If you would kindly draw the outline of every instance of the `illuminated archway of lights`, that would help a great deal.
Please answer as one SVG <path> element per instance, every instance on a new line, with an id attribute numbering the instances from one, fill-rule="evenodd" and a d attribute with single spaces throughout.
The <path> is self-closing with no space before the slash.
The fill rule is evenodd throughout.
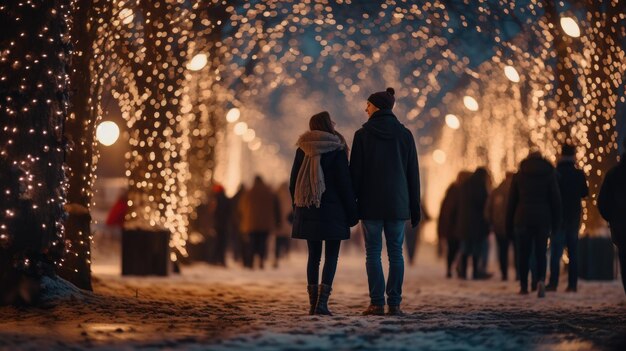
<path id="1" fill-rule="evenodd" d="M 544 1 L 446 1 L 407 2 L 389 1 L 363 3 L 347 0 L 332 2 L 260 1 L 235 3 L 212 1 L 145 2 L 97 0 L 102 35 L 94 47 L 99 53 L 97 65 L 111 67 L 107 74 L 131 131 L 131 152 L 128 156 L 128 174 L 133 192 L 130 219 L 167 227 L 175 234 L 172 245 L 183 254 L 188 214 L 201 197 L 201 187 L 213 180 L 220 146 L 233 135 L 247 145 L 254 168 L 244 173 L 286 174 L 297 135 L 306 129 L 308 116 L 328 109 L 347 139 L 365 120 L 363 103 L 370 93 L 392 85 L 396 90 L 396 114 L 414 133 L 422 154 L 438 149 L 445 157 L 442 164 L 426 165 L 428 175 L 447 170 L 448 177 L 432 177 L 428 188 L 442 189 L 459 169 L 487 165 L 497 181 L 523 158 L 531 144 L 537 145 L 554 161 L 558 144 L 567 138 L 559 133 L 563 123 L 571 127 L 572 139 L 580 144 L 581 162 L 588 174 L 602 172 L 615 151 L 617 105 L 623 106 L 624 50 L 624 14 L 617 10 L 619 1 L 612 1 L 607 11 L 600 14 L 590 0 L 568 10 L 568 17 L 575 13 L 580 36 L 566 38 L 571 45 L 565 68 L 577 76 L 576 88 L 559 85 L 555 69 L 557 54 L 553 46 L 553 33 L 570 27 L 549 28 Z M 568 111 L 555 111 L 556 101 L 572 94 Z M 445 116 L 452 114 L 463 124 L 449 123 Z M 237 106 L 239 114 L 227 111 L 227 106 Z M 431 206 L 439 199 L 433 194 Z"/>

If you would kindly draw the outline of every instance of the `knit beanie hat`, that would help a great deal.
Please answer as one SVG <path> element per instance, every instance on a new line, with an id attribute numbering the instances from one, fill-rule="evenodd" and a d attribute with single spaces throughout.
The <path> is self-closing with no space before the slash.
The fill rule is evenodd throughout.
<path id="1" fill-rule="evenodd" d="M 369 96 L 368 101 L 378 108 L 382 110 L 388 110 L 392 109 L 395 103 L 395 97 L 394 99 L 395 90 L 389 86 L 386 91 L 378 92 L 374 93 Z"/>

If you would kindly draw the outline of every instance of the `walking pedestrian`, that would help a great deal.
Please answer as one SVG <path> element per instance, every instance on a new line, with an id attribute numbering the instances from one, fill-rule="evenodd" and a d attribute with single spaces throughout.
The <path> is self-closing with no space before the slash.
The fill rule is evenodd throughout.
<path id="1" fill-rule="evenodd" d="M 577 292 L 578 268 L 578 237 L 580 228 L 582 207 L 580 201 L 588 195 L 588 188 L 584 172 L 576 167 L 575 162 L 576 147 L 566 144 L 562 146 L 561 157 L 557 165 L 556 169 L 561 197 L 561 204 L 563 216 L 560 228 L 552 233 L 550 244 L 551 248 L 550 259 L 550 276 L 549 283 L 546 287 L 546 291 L 556 291 L 559 283 L 560 264 L 564 248 L 567 247 L 569 260 L 568 271 L 568 284 L 566 292 Z"/>
<path id="2" fill-rule="evenodd" d="M 472 256 L 472 279 L 476 280 L 487 279 L 491 277 L 480 264 L 484 248 L 489 232 L 489 226 L 484 216 L 485 206 L 488 198 L 490 181 L 488 172 L 485 168 L 480 167 L 463 183 L 460 189 L 458 215 L 458 225 L 464 234 L 462 240 L 461 275 L 462 279 L 467 277 L 467 262 L 469 257 Z"/>
<path id="3" fill-rule="evenodd" d="M 370 299 L 370 306 L 365 310 L 364 315 L 384 315 L 385 295 L 386 291 L 389 315 L 401 315 L 402 288 L 404 273 L 403 245 L 405 220 L 410 219 L 414 228 L 420 221 L 420 187 L 417 151 L 412 133 L 400 123 L 392 111 L 395 101 L 393 87 L 370 95 L 365 110 L 370 119 L 354 134 L 350 168 L 365 239 L 366 253 L 366 262 Z M 389 260 L 389 276 L 386 284 L 381 262 L 382 236 L 384 230 Z"/>
<path id="4" fill-rule="evenodd" d="M 460 171 L 456 179 L 447 189 L 441 205 L 438 223 L 438 234 L 439 240 L 445 240 L 447 248 L 447 270 L 446 277 L 451 279 L 453 266 L 457 259 L 461 244 L 461 232 L 457 226 L 457 220 L 459 201 L 460 186 L 471 174 L 471 172 L 465 171 Z"/>
<path id="5" fill-rule="evenodd" d="M 248 264 L 253 266 L 248 268 L 254 268 L 255 259 L 258 258 L 259 268 L 264 269 L 265 262 L 267 255 L 267 244 L 269 233 L 280 224 L 280 213 L 277 199 L 272 191 L 264 182 L 261 177 L 257 175 L 254 180 L 252 188 L 244 194 L 240 201 L 239 208 L 242 231 L 246 236 L 249 247 L 247 251 L 248 256 L 247 261 Z"/>
<path id="6" fill-rule="evenodd" d="M 561 217 L 561 198 L 554 167 L 538 152 L 532 152 L 526 159 L 521 162 L 518 173 L 513 176 L 508 200 L 506 225 L 507 233 L 515 233 L 519 244 L 520 294 L 528 294 L 528 276 L 530 257 L 533 247 L 536 266 L 537 289 L 539 297 L 545 297 L 545 280 L 547 260 L 546 255 L 548 237 L 551 231 L 559 228 Z"/>
<path id="7" fill-rule="evenodd" d="M 602 185 L 598 198 L 598 208 L 603 218 L 609 222 L 612 241 L 617 246 L 620 265 L 620 272 L 625 293 L 626 291 L 626 193 L 626 152 L 621 155 L 619 163 L 607 172 Z M 623 148 L 626 149 L 626 138 L 623 139 Z"/>
<path id="8" fill-rule="evenodd" d="M 335 128 L 328 112 L 325 111 L 312 116 L 309 122 L 310 130 L 300 136 L 297 143 L 298 147 L 290 176 L 290 189 L 295 207 L 292 238 L 307 240 L 308 250 L 307 277 L 307 289 L 310 303 L 309 314 L 332 315 L 328 307 L 328 303 L 336 270 L 341 241 L 350 238 L 350 227 L 358 223 L 355 198 L 351 181 L 348 162 L 348 149 L 344 138 Z M 323 244 L 325 248 L 325 259 L 320 283 L 319 273 Z"/>
<path id="9" fill-rule="evenodd" d="M 498 249 L 498 258 L 501 275 L 501 279 L 505 282 L 508 278 L 509 256 L 509 249 L 512 244 L 515 250 L 515 242 L 513 237 L 508 235 L 506 231 L 506 211 L 509 192 L 513 176 L 513 172 L 507 172 L 505 178 L 500 185 L 493 190 L 489 196 L 485 210 L 485 216 L 496 238 Z M 514 259 L 516 271 L 517 271 L 517 258 Z"/>

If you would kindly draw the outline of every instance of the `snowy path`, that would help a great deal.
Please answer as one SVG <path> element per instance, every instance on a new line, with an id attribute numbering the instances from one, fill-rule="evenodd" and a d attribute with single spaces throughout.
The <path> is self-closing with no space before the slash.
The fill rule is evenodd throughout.
<path id="1" fill-rule="evenodd" d="M 182 275 L 166 278 L 123 278 L 103 267 L 96 267 L 95 294 L 81 299 L 66 299 L 44 309 L 0 308 L 0 349 L 132 349 L 209 350 L 344 349 L 377 350 L 441 349 L 547 349 L 568 350 L 591 349 L 626 349 L 626 297 L 618 282 L 581 282 L 578 294 L 553 293 L 540 300 L 535 295 L 517 296 L 517 284 L 494 279 L 484 282 L 450 280 L 444 279 L 443 263 L 435 259 L 432 246 L 423 245 L 416 266 L 406 269 L 403 306 L 407 317 L 360 317 L 368 302 L 363 258 L 355 253 L 342 254 L 330 306 L 335 317 L 306 316 L 307 304 L 304 255 L 295 255 L 281 269 L 251 272 L 238 268 L 222 269 L 199 265 L 185 268 Z"/>

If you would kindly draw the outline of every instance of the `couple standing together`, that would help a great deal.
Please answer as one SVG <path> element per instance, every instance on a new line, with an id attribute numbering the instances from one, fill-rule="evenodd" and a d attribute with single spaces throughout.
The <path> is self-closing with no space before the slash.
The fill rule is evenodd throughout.
<path id="1" fill-rule="evenodd" d="M 403 245 L 405 221 L 410 219 L 414 228 L 420 220 L 420 191 L 417 153 L 413 135 L 398 120 L 392 111 L 395 101 L 393 88 L 381 92 L 377 92 L 369 96 L 365 110 L 370 119 L 355 133 L 351 153 L 343 136 L 338 132 L 328 112 L 322 112 L 312 116 L 309 122 L 310 130 L 300 136 L 297 143 L 298 147 L 291 173 L 290 188 L 294 205 L 293 238 L 307 240 L 308 248 L 307 281 L 310 306 L 309 314 L 332 315 L 327 306 L 336 269 L 341 241 L 349 239 L 351 227 L 361 221 L 366 247 L 366 266 L 371 304 L 362 314 L 367 315 L 384 315 L 386 302 L 389 315 L 401 315 L 402 288 L 404 273 Z M 385 236 L 389 261 L 389 276 L 385 283 L 381 260 L 383 230 Z M 323 243 L 325 247 L 325 260 L 320 284 L 319 271 Z"/>

